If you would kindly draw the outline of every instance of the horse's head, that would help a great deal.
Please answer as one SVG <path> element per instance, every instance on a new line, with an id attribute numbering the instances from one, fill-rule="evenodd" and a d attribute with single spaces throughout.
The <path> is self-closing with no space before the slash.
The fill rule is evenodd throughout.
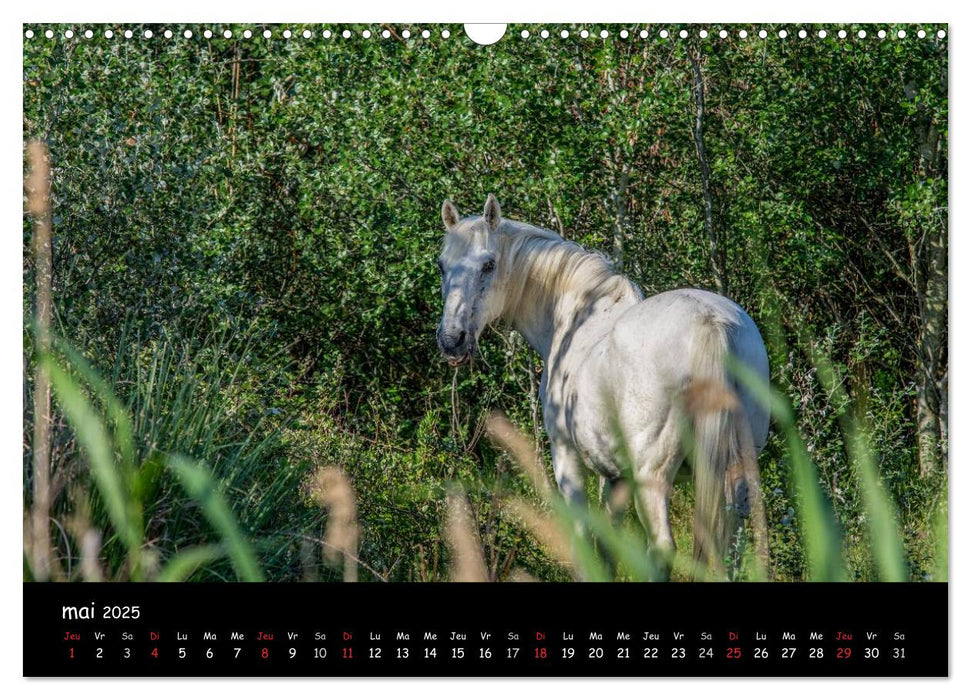
<path id="1" fill-rule="evenodd" d="M 461 218 L 455 206 L 448 199 L 443 203 L 442 218 L 446 232 L 439 261 L 442 283 L 443 313 L 437 332 L 438 346 L 451 365 L 456 366 L 469 361 L 475 352 L 481 330 L 500 315 L 503 303 L 501 285 L 498 279 L 501 262 L 498 258 L 501 211 L 498 201 L 491 193 L 487 199 L 482 216 Z"/>

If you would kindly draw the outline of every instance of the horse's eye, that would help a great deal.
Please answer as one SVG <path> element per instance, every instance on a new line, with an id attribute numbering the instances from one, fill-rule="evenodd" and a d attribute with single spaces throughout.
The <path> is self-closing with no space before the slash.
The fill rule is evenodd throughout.
<path id="1" fill-rule="evenodd" d="M 495 268 L 495 260 L 488 260 L 483 264 L 482 269 L 482 273 L 485 274 L 491 273 Z"/>

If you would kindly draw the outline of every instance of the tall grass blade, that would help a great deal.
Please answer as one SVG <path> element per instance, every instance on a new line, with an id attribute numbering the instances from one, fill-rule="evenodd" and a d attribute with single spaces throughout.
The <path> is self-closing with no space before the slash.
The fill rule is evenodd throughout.
<path id="1" fill-rule="evenodd" d="M 176 474 L 189 496 L 198 502 L 207 519 L 220 535 L 227 549 L 235 570 L 240 579 L 249 582 L 258 582 L 263 580 L 263 575 L 250 544 L 241 532 L 231 511 L 221 493 L 217 483 L 206 469 L 198 463 L 179 456 L 168 456 L 167 466 Z"/>
<path id="2" fill-rule="evenodd" d="M 344 560 L 344 582 L 356 582 L 358 578 L 357 566 L 360 535 L 357 513 L 357 504 L 352 485 L 346 474 L 337 467 L 329 466 L 316 470 L 310 481 L 310 494 L 317 503 L 328 511 L 327 529 L 323 543 L 325 559 L 333 563 Z"/>
<path id="3" fill-rule="evenodd" d="M 948 580 L 949 562 L 948 537 L 948 499 L 946 493 L 944 498 L 940 504 L 934 518 L 933 530 L 934 542 L 934 565 L 933 576 L 935 581 L 943 582 Z"/>
<path id="4" fill-rule="evenodd" d="M 593 540 L 586 534 L 590 531 L 584 518 L 585 514 L 584 510 L 577 506 L 572 506 L 561 499 L 552 501 L 553 511 L 561 529 L 570 534 L 571 551 L 574 570 L 579 572 L 583 581 L 594 582 L 608 582 L 613 580 L 609 567 L 597 550 Z"/>
<path id="5" fill-rule="evenodd" d="M 447 492 L 447 504 L 448 512 L 446 524 L 446 538 L 451 554 L 451 580 L 455 582 L 489 582 L 489 577 L 480 539 L 472 516 L 470 507 L 464 493 L 458 487 Z"/>
<path id="6" fill-rule="evenodd" d="M 903 542 L 891 500 L 879 478 L 872 450 L 866 437 L 855 427 L 847 437 L 852 459 L 862 486 L 864 505 L 870 537 L 871 550 L 877 567 L 879 581 L 908 581 L 909 575 L 904 553 Z"/>
<path id="7" fill-rule="evenodd" d="M 217 545 L 202 545 L 204 546 L 193 547 L 180 552 L 171 558 L 160 571 L 155 580 L 159 582 L 179 582 L 187 580 L 194 572 L 204 565 L 225 556 L 225 550 Z"/>
<path id="8" fill-rule="evenodd" d="M 139 505 L 126 488 L 125 480 L 115 461 L 113 446 L 108 432 L 101 418 L 93 408 L 79 385 L 71 375 L 55 363 L 50 356 L 40 358 L 50 375 L 53 388 L 61 406 L 74 430 L 78 440 L 88 459 L 92 474 L 105 504 L 110 519 L 115 530 L 128 549 L 131 568 L 131 577 L 136 580 L 141 575 L 139 563 L 142 540 Z"/>
<path id="9" fill-rule="evenodd" d="M 56 350 L 65 356 L 69 364 L 90 388 L 96 398 L 104 404 L 107 415 L 113 428 L 114 442 L 122 458 L 122 467 L 127 472 L 133 469 L 135 464 L 135 454 L 132 421 L 128 411 L 109 385 L 82 354 L 61 339 L 54 339 Z M 131 474 L 125 473 L 126 478 L 130 478 Z"/>
<path id="10" fill-rule="evenodd" d="M 771 388 L 769 384 L 742 363 L 732 358 L 728 363 L 728 369 L 733 375 L 751 394 L 759 402 L 769 410 L 785 437 L 789 452 L 793 481 L 798 495 L 799 521 L 805 545 L 809 568 L 809 579 L 816 581 L 838 581 L 847 578 L 842 555 L 842 539 L 834 512 L 819 483 L 819 474 L 799 434 L 792 411 L 785 398 Z"/>
<path id="11" fill-rule="evenodd" d="M 531 482 L 536 493 L 544 504 L 552 510 L 553 519 L 562 536 L 551 535 L 544 525 L 547 519 L 521 501 L 517 507 L 524 525 L 528 528 L 555 553 L 560 552 L 559 561 L 563 562 L 562 541 L 569 541 L 570 559 L 573 571 L 587 581 L 611 581 L 610 572 L 586 534 L 588 530 L 585 509 L 571 506 L 558 496 L 550 483 L 543 465 L 536 457 L 536 451 L 527 438 L 502 413 L 494 412 L 486 422 L 486 431 L 493 443 L 507 451 L 515 463 Z"/>
<path id="12" fill-rule="evenodd" d="M 902 538 L 892 504 L 892 500 L 880 481 L 872 447 L 866 433 L 851 410 L 846 409 L 840 417 L 840 422 L 847 441 L 850 462 L 861 484 L 872 554 L 877 568 L 879 579 L 883 581 L 905 581 L 909 578 L 906 564 Z M 814 350 L 808 339 L 802 338 L 803 342 L 823 386 L 838 405 L 849 405 L 849 400 L 834 368 L 827 358 Z"/>
<path id="13" fill-rule="evenodd" d="M 621 527 L 606 514 L 590 508 L 586 514 L 586 522 L 589 529 L 605 549 L 608 557 L 634 581 L 656 581 L 661 579 L 662 575 L 649 553 L 648 546 L 644 538 L 627 528 Z"/>

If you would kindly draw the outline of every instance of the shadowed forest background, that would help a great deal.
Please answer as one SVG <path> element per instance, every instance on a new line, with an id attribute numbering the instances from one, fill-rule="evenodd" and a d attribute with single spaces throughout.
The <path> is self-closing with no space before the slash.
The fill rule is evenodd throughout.
<path id="1" fill-rule="evenodd" d="M 339 580 L 338 549 L 365 580 L 447 580 L 456 568 L 443 526 L 458 489 L 468 498 L 464 512 L 490 580 L 572 578 L 509 498 L 543 509 L 542 500 L 514 460 L 484 437 L 486 416 L 499 408 L 529 437 L 542 443 L 538 358 L 514 332 L 489 329 L 473 367 L 452 370 L 438 355 L 440 206 L 446 196 L 466 215 L 479 213 L 487 192 L 497 194 L 505 216 L 546 227 L 606 255 L 648 294 L 683 286 L 725 291 L 754 317 L 769 347 L 772 381 L 791 410 L 836 536 L 839 565 L 813 569 L 807 551 L 808 523 L 787 433 L 774 428 L 760 462 L 768 516 L 773 580 L 881 578 L 872 509 L 844 420 L 851 415 L 861 428 L 892 519 L 907 579 L 946 577 L 947 441 L 947 43 L 935 35 L 877 38 L 876 27 L 847 27 L 849 38 L 787 35 L 716 38 L 675 38 L 618 34 L 620 27 L 589 27 L 591 38 L 541 39 L 539 27 L 513 26 L 496 46 L 476 47 L 456 25 L 423 39 L 420 27 L 369 27 L 372 37 L 324 37 L 320 26 L 294 27 L 291 40 L 252 26 L 253 38 L 203 37 L 204 27 L 138 27 L 133 36 L 62 37 L 66 26 L 24 42 L 24 139 L 47 143 L 51 168 L 53 403 L 49 465 L 49 533 L 37 539 L 34 438 L 36 353 L 34 218 L 24 213 L 24 434 L 25 578 Z M 691 487 L 677 485 L 672 512 L 680 551 L 690 551 Z M 351 505 L 320 492 L 333 464 L 354 492 Z M 90 450 L 96 423 L 116 441 L 99 457 Z M 337 517 L 350 524 L 342 541 L 327 531 Z M 37 547 L 50 549 L 50 560 L 37 571 Z"/>

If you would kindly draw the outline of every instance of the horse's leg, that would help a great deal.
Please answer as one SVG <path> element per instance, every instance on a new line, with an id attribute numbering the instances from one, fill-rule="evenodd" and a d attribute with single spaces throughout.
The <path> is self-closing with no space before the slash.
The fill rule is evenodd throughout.
<path id="1" fill-rule="evenodd" d="M 645 459 L 640 460 L 641 465 L 637 473 L 635 503 L 638 515 L 652 543 L 652 549 L 660 580 L 669 579 L 673 557 L 675 552 L 675 544 L 669 521 L 669 499 L 674 477 L 683 459 L 679 449 L 664 448 L 665 441 L 659 441 L 658 447 L 651 450 Z"/>
<path id="2" fill-rule="evenodd" d="M 584 540 L 588 537 L 582 518 L 586 504 L 585 483 L 585 476 L 579 456 L 573 447 L 560 440 L 551 440 L 551 454 L 555 479 L 560 493 L 574 511 L 574 536 L 576 540 L 573 544 L 573 565 L 579 577 L 583 579 L 583 573 L 580 568 L 577 548 L 583 545 Z"/>
<path id="3" fill-rule="evenodd" d="M 630 486 L 629 481 L 621 478 L 610 478 L 600 474 L 599 479 L 601 507 L 607 515 L 611 525 L 615 528 L 621 527 L 629 500 L 630 492 Z M 598 541 L 601 556 L 612 574 L 616 577 L 618 567 L 618 563 L 603 543 Z"/>
<path id="4" fill-rule="evenodd" d="M 750 508 L 749 515 L 752 527 L 757 569 L 757 574 L 760 579 L 765 579 L 769 576 L 770 564 L 768 546 L 768 534 L 767 519 L 764 500 L 762 492 L 756 452 L 751 435 L 750 421 L 741 413 L 739 432 L 739 440 L 741 452 L 742 468 L 747 487 Z"/>
<path id="5" fill-rule="evenodd" d="M 561 440 L 551 440 L 551 452 L 554 474 L 558 489 L 568 503 L 572 505 L 581 507 L 586 504 L 585 483 L 585 475 L 578 455 L 574 449 Z"/>

